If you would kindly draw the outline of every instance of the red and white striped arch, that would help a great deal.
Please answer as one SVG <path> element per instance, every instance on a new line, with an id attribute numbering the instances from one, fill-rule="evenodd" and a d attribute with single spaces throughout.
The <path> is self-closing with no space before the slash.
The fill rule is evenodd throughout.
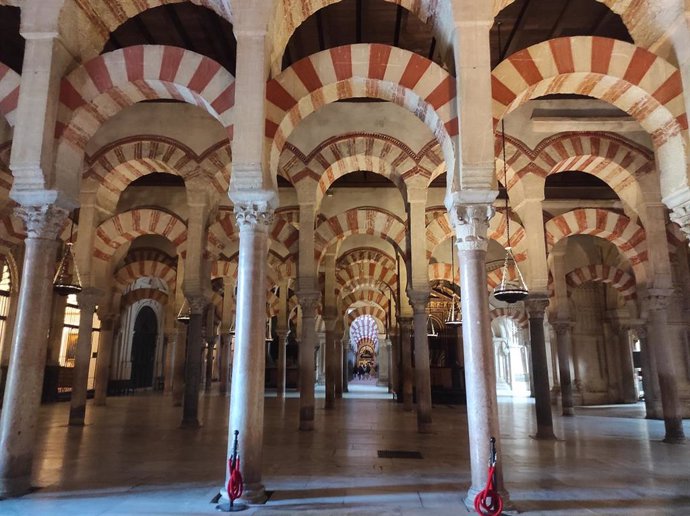
<path id="1" fill-rule="evenodd" d="M 455 274 L 453 275 L 452 265 L 448 263 L 438 262 L 437 263 L 429 264 L 428 269 L 429 281 L 446 281 L 450 283 L 455 283 L 459 285 L 459 267 L 455 265 Z"/>
<path id="2" fill-rule="evenodd" d="M 227 189 L 229 182 L 231 162 L 231 151 L 228 142 L 218 142 L 199 156 L 189 147 L 174 139 L 157 135 L 139 135 L 115 141 L 103 147 L 94 156 L 86 156 L 85 161 L 86 170 L 83 176 L 85 181 L 97 183 L 99 200 L 107 206 L 114 208 L 120 195 L 130 183 L 145 175 L 156 172 L 163 172 L 181 176 L 185 182 L 201 177 L 219 193 L 224 193 Z"/>
<path id="3" fill-rule="evenodd" d="M 158 289 L 146 288 L 137 288 L 139 289 L 132 290 L 124 294 L 120 299 L 120 311 L 139 301 L 146 300 L 152 300 L 164 306 L 167 304 L 169 296 L 164 292 Z"/>
<path id="4" fill-rule="evenodd" d="M 270 160 L 271 170 L 278 170 L 280 155 L 292 131 L 305 118 L 325 105 L 343 99 L 361 97 L 378 98 L 392 102 L 407 109 L 427 125 L 442 147 L 445 160 L 450 169 L 454 163 L 453 145 L 450 138 L 458 133 L 458 122 L 454 107 L 455 91 L 455 79 L 442 68 L 425 58 L 413 53 L 387 45 L 375 44 L 356 44 L 326 50 L 300 60 L 267 84 L 267 109 L 266 136 L 272 139 Z"/>
<path id="5" fill-rule="evenodd" d="M 222 277 L 226 277 L 236 279 L 238 271 L 238 264 L 237 260 L 217 260 L 212 263 L 211 278 L 214 279 Z"/>
<path id="6" fill-rule="evenodd" d="M 350 326 L 350 341 L 352 348 L 356 350 L 360 342 L 364 340 L 370 341 L 374 346 L 375 351 L 378 351 L 379 339 L 378 340 L 379 326 L 375 319 L 370 315 L 362 315 L 353 320 Z"/>
<path id="7" fill-rule="evenodd" d="M 395 271 L 397 270 L 397 264 L 396 260 L 384 251 L 380 249 L 372 247 L 359 247 L 346 252 L 337 259 L 337 268 L 346 268 L 352 265 L 361 263 L 366 264 L 371 263 L 378 264 L 388 269 Z"/>
<path id="8" fill-rule="evenodd" d="M 0 112 L 6 119 L 10 127 L 14 127 L 16 119 L 16 111 L 18 103 L 21 78 L 15 71 L 0 62 Z"/>
<path id="9" fill-rule="evenodd" d="M 431 259 L 437 247 L 446 240 L 451 238 L 454 234 L 448 216 L 447 212 L 439 212 L 427 226 L 426 232 L 427 248 L 427 259 Z M 490 222 L 488 234 L 488 238 L 497 242 L 504 247 L 508 246 L 507 237 L 507 221 L 503 212 L 496 211 Z M 526 258 L 526 248 L 525 231 L 521 224 L 511 218 L 511 244 L 514 249 L 515 259 L 520 262 Z"/>
<path id="10" fill-rule="evenodd" d="M 568 273 L 565 278 L 569 291 L 589 282 L 600 282 L 609 284 L 619 292 L 627 302 L 636 299 L 636 281 L 634 275 L 616 267 L 602 264 L 592 264 L 587 266 L 575 269 Z"/>
<path id="11" fill-rule="evenodd" d="M 130 19 L 149 9 L 168 4 L 180 3 L 188 0 L 67 0 L 64 4 L 60 18 L 60 27 L 63 37 L 78 34 L 79 52 L 82 59 L 88 59 L 97 55 L 101 52 L 112 32 Z M 196 4 L 208 8 L 231 23 L 233 22 L 233 14 L 231 8 L 231 2 L 227 0 L 190 0 Z"/>
<path id="12" fill-rule="evenodd" d="M 638 281 L 646 281 L 645 265 L 647 261 L 647 247 L 645 231 L 642 227 L 624 215 L 612 211 L 601 209 L 588 208 L 573 210 L 553 218 L 545 224 L 545 234 L 548 251 L 560 240 L 568 236 L 576 234 L 597 236 L 614 244 L 629 261 L 635 271 Z"/>
<path id="13" fill-rule="evenodd" d="M 398 278 L 395 270 L 376 262 L 358 262 L 336 270 L 336 279 L 337 283 L 336 292 L 336 296 L 343 292 L 347 293 L 359 285 L 370 285 L 374 288 L 388 286 L 391 288 L 396 288 Z"/>
<path id="14" fill-rule="evenodd" d="M 684 104 L 682 83 L 678 69 L 649 51 L 621 41 L 598 37 L 577 36 L 550 40 L 517 52 L 505 60 L 494 69 L 492 77 L 494 123 L 528 100 L 549 94 L 570 93 L 585 95 L 606 101 L 633 116 L 650 135 L 656 149 L 662 176 L 662 195 L 666 196 L 676 188 L 687 185 L 684 142 L 688 125 Z"/>
<path id="15" fill-rule="evenodd" d="M 522 329 L 527 329 L 529 325 L 529 321 L 527 313 L 523 310 L 518 310 L 511 308 L 495 308 L 490 311 L 490 316 L 492 321 L 501 317 L 506 317 L 514 320 L 518 327 Z"/>
<path id="16" fill-rule="evenodd" d="M 380 291 L 364 287 L 355 290 L 342 298 L 342 305 L 345 309 L 358 302 L 362 302 L 366 304 L 374 304 L 381 307 L 382 309 L 387 310 L 390 304 L 390 301 L 387 294 Z"/>
<path id="17" fill-rule="evenodd" d="M 276 76 L 280 73 L 283 54 L 291 37 L 300 25 L 319 10 L 342 0 L 279 0 L 276 4 L 276 10 L 274 15 L 273 44 L 270 54 L 272 75 Z M 447 0 L 383 0 L 401 6 L 416 16 L 423 22 L 433 26 L 436 39 L 441 48 L 451 47 L 453 29 L 451 1 Z"/>
<path id="18" fill-rule="evenodd" d="M 142 45 L 129 47 L 101 55 L 89 61 L 65 77 L 61 83 L 56 134 L 59 138 L 58 159 L 60 170 L 71 170 L 80 169 L 84 150 L 88 142 L 102 124 L 126 107 L 145 100 L 160 99 L 174 99 L 199 106 L 220 122 L 232 139 L 232 109 L 234 105 L 234 77 L 219 64 L 208 58 L 182 48 L 153 45 Z"/>
<path id="19" fill-rule="evenodd" d="M 362 306 L 351 307 L 350 311 L 346 313 L 347 324 L 350 324 L 359 317 L 366 315 L 369 315 L 376 320 L 381 328 L 385 328 L 385 322 L 387 318 L 386 312 L 378 306 L 374 306 L 360 305 Z"/>
<path id="20" fill-rule="evenodd" d="M 377 236 L 387 241 L 402 255 L 405 242 L 405 236 L 406 230 L 404 222 L 394 214 L 382 209 L 370 207 L 352 209 L 332 217 L 319 224 L 315 232 L 315 256 L 319 264 L 327 248 L 339 239 L 343 239 L 351 235 L 358 234 Z"/>
<path id="21" fill-rule="evenodd" d="M 114 277 L 116 288 L 122 292 L 129 285 L 138 279 L 144 277 L 151 277 L 158 278 L 166 283 L 170 292 L 174 292 L 177 273 L 176 268 L 165 262 L 152 260 L 138 260 L 127 264 L 116 271 Z"/>
<path id="22" fill-rule="evenodd" d="M 95 258 L 106 261 L 110 260 L 113 254 L 121 245 L 143 235 L 159 235 L 169 240 L 181 253 L 187 238 L 187 229 L 185 223 L 175 215 L 160 210 L 145 208 L 140 208 L 118 214 L 105 221 L 97 228 L 93 254 Z"/>

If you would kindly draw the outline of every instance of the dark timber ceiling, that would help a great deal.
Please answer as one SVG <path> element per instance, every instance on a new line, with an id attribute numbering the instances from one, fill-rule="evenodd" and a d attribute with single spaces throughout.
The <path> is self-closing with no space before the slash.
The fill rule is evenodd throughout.
<path id="1" fill-rule="evenodd" d="M 155 44 L 181 47 L 206 56 L 218 62 L 235 76 L 236 54 L 236 41 L 231 24 L 209 9 L 186 2 L 183 3 L 167 4 L 147 10 L 126 22 L 113 32 L 104 47 L 103 53 L 125 47 L 143 44 Z"/>

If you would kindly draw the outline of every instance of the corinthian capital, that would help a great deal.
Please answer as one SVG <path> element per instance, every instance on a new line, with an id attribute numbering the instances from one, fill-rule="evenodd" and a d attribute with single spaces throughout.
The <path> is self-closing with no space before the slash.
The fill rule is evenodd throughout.
<path id="1" fill-rule="evenodd" d="M 475 250 L 486 251 L 488 246 L 488 240 L 487 236 L 489 227 L 489 222 L 494 213 L 494 207 L 490 204 L 453 204 L 449 211 L 451 222 L 455 232 L 457 249 L 461 251 L 473 251 Z"/>
<path id="2" fill-rule="evenodd" d="M 667 309 L 670 303 L 672 293 L 673 293 L 672 289 L 649 289 L 645 300 L 647 304 L 647 309 L 650 311 L 663 311 Z"/>
<path id="3" fill-rule="evenodd" d="M 316 315 L 316 310 L 319 305 L 321 294 L 317 291 L 297 291 L 298 302 L 302 310 L 302 316 L 313 317 Z"/>
<path id="4" fill-rule="evenodd" d="M 525 301 L 525 305 L 529 314 L 530 318 L 543 318 L 545 315 L 545 311 L 549 304 L 549 300 L 547 296 L 538 295 L 533 297 L 531 296 Z"/>
<path id="5" fill-rule="evenodd" d="M 260 202 L 239 202 L 234 204 L 234 211 L 238 227 L 240 231 L 248 229 L 252 230 L 267 231 L 272 223 L 273 219 L 274 211 L 268 202 Z"/>
<path id="6" fill-rule="evenodd" d="M 685 236 L 688 241 L 690 241 L 690 203 L 687 203 L 676 207 L 672 209 L 670 213 L 670 217 L 671 221 L 678 225 L 680 229 Z"/>
<path id="7" fill-rule="evenodd" d="M 49 240 L 56 240 L 63 228 L 69 213 L 66 209 L 53 205 L 43 205 L 41 206 L 20 206 L 15 209 L 15 214 L 23 220 L 26 226 L 28 237 Z"/>

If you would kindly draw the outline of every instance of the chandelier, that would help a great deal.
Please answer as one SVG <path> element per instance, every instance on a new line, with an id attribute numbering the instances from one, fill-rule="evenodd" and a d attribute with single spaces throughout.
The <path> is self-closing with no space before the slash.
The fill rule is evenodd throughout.
<path id="1" fill-rule="evenodd" d="M 73 245 L 73 221 L 71 221 L 69 241 L 66 244 L 53 281 L 53 289 L 58 295 L 65 296 L 72 294 L 76 294 L 82 291 L 82 287 L 80 277 L 72 249 Z"/>
<path id="2" fill-rule="evenodd" d="M 438 331 L 435 324 L 433 319 L 430 314 L 427 317 L 427 337 L 437 337 L 438 335 Z"/>

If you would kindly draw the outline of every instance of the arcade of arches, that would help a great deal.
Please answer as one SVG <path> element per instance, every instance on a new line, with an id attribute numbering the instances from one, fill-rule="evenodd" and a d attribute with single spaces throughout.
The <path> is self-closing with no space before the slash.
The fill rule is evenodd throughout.
<path id="1" fill-rule="evenodd" d="M 193 0 L 16 0 L 0 2 L 0 387 L 4 391 L 0 423 L 0 499 L 26 494 L 34 484 L 42 411 L 64 405 L 66 422 L 88 436 L 92 410 L 107 418 L 112 404 L 139 399 L 176 408 L 176 431 L 208 433 L 201 408 L 207 398 L 222 397 L 229 408 L 223 431 L 239 430 L 246 501 L 264 502 L 274 459 L 263 453 L 265 424 L 278 402 L 297 433 L 319 432 L 319 413 L 346 410 L 349 386 L 361 366 L 371 371 L 357 385 L 388 394 L 380 406 L 404 418 L 419 438 L 434 432 L 462 450 L 468 483 L 456 487 L 470 501 L 484 486 L 490 436 L 497 436 L 499 453 L 510 455 L 515 429 L 501 426 L 504 406 L 521 403 L 539 441 L 565 446 L 554 434 L 593 406 L 629 410 L 658 427 L 669 451 L 685 440 L 683 418 L 690 418 L 690 186 L 687 112 L 690 107 L 690 10 L 682 0 L 369 0 Z M 512 250 L 530 293 L 526 300 L 507 305 L 494 297 L 507 247 Z M 56 263 L 71 238 L 83 291 L 65 298 L 52 292 Z M 466 434 L 449 436 L 434 415 L 464 405 L 454 416 L 466 422 Z M 499 470 L 498 480 L 508 496 L 511 476 Z"/>

